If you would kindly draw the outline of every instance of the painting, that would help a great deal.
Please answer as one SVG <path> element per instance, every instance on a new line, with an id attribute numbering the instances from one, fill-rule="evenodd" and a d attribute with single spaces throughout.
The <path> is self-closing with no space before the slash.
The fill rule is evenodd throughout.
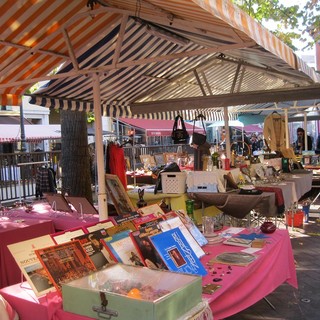
<path id="1" fill-rule="evenodd" d="M 118 176 L 110 174 L 105 174 L 106 180 L 106 189 L 108 198 L 108 202 L 112 204 L 115 208 L 118 214 L 121 214 L 130 213 L 136 210 L 135 209 L 132 204 L 120 180 L 119 180 Z"/>

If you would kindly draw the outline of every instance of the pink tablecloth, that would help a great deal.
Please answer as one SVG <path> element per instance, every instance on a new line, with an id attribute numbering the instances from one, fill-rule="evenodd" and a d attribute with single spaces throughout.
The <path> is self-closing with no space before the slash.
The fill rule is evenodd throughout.
<path id="1" fill-rule="evenodd" d="M 289 234 L 287 230 L 278 230 L 273 234 L 269 235 L 266 246 L 256 253 L 258 257 L 254 262 L 247 266 L 230 266 L 216 263 L 213 265 L 215 273 L 211 270 L 208 275 L 203 278 L 203 284 L 214 283 L 213 278 L 220 278 L 223 280 L 215 283 L 223 286 L 211 295 L 204 295 L 209 301 L 213 314 L 215 320 L 222 319 L 237 313 L 245 309 L 260 300 L 273 291 L 280 285 L 285 282 L 296 288 L 298 287 L 294 260 Z M 201 260 L 204 265 L 211 259 L 217 255 L 224 252 L 234 252 L 243 250 L 243 247 L 239 247 L 222 245 L 216 246 L 207 246 L 203 249 L 209 253 Z"/>
<path id="2" fill-rule="evenodd" d="M 250 306 L 270 293 L 282 283 L 287 282 L 294 287 L 297 287 L 297 280 L 291 244 L 287 230 L 278 230 L 268 238 L 268 242 L 264 248 L 257 253 L 258 258 L 251 264 L 245 267 L 239 266 L 232 266 L 230 271 L 228 265 L 218 264 L 214 264 L 214 269 L 217 273 L 213 275 L 213 270 L 209 270 L 207 262 L 218 254 L 224 252 L 233 252 L 243 250 L 243 247 L 238 247 L 223 245 L 207 246 L 203 249 L 208 253 L 201 261 L 209 271 L 209 274 L 203 278 L 203 284 L 214 283 L 213 278 L 221 278 L 224 280 L 216 283 L 223 286 L 212 295 L 203 295 L 203 298 L 208 299 L 215 320 L 222 319 L 238 312 Z M 31 290 L 21 288 L 20 284 L 1 289 L 0 292 L 18 312 L 22 320 L 34 320 L 34 314 L 41 314 L 41 320 L 88 320 L 89 318 L 77 315 L 63 311 L 61 297 L 54 293 L 49 294 L 38 301 Z"/>
<path id="3" fill-rule="evenodd" d="M 76 212 L 61 212 L 52 210 L 51 206 L 46 202 L 42 201 L 33 204 L 33 208 L 31 212 L 26 212 L 24 207 L 15 208 L 10 210 L 9 213 L 10 217 L 14 217 L 16 219 L 33 217 L 31 218 L 41 219 L 52 220 L 56 231 L 61 231 L 74 228 L 74 227 L 83 226 L 94 223 L 99 221 L 99 215 L 88 214 L 84 213 L 82 217 Z"/>
<path id="4" fill-rule="evenodd" d="M 52 220 L 27 219 L 21 220 L 16 220 L 16 218 L 1 217 L 0 220 L 0 288 L 17 283 L 21 281 L 21 272 L 13 257 L 7 247 L 7 245 L 30 239 L 55 232 Z"/>

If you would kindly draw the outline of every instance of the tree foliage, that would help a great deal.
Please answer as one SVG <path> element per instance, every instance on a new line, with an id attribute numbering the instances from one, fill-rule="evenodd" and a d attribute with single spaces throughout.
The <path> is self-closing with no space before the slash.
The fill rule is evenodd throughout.
<path id="1" fill-rule="evenodd" d="M 305 47 L 310 47 L 317 41 L 319 41 L 319 31 L 320 19 L 319 15 L 320 11 L 320 2 L 317 0 L 308 0 L 304 6 L 295 5 L 285 6 L 281 0 L 233 0 L 233 2 L 263 25 L 267 22 L 272 21 L 276 24 L 276 29 L 272 31 L 274 34 L 288 45 L 294 50 L 298 49 L 293 45 L 294 40 L 298 39 L 306 44 Z M 308 36 L 311 36 L 313 40 L 308 40 Z"/>

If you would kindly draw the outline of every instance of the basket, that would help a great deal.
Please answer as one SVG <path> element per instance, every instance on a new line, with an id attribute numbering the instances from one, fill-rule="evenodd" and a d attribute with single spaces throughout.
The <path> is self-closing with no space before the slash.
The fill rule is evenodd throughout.
<path id="1" fill-rule="evenodd" d="M 303 225 L 304 216 L 304 212 L 302 210 L 295 211 L 297 212 L 293 214 L 293 227 L 299 227 Z M 289 227 L 292 226 L 292 213 L 290 210 L 286 215 L 286 222 Z"/>
<path id="2" fill-rule="evenodd" d="M 161 175 L 162 193 L 169 193 L 176 194 L 185 193 L 186 189 L 186 173 L 184 172 L 162 172 Z"/>

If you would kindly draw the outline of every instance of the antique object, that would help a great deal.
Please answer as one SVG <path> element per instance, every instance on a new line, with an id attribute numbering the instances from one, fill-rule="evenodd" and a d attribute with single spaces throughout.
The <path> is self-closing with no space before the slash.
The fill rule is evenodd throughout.
<path id="1" fill-rule="evenodd" d="M 202 278 L 194 275 L 183 274 L 160 270 L 154 270 L 143 267 L 132 266 L 120 264 L 113 264 L 106 268 L 89 275 L 76 280 L 64 283 L 62 288 L 63 304 L 64 310 L 89 317 L 96 318 L 104 312 L 117 314 L 116 320 L 125 320 L 158 319 L 175 320 L 182 316 L 199 303 L 202 299 Z"/>

